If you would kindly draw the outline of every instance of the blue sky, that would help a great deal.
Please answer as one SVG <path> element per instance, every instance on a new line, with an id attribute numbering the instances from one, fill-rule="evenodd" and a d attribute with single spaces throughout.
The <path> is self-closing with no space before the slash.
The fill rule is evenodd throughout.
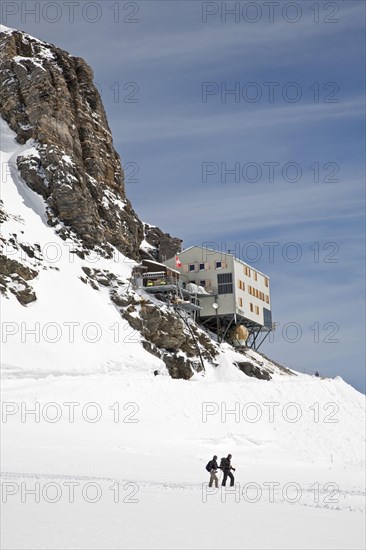
<path id="1" fill-rule="evenodd" d="M 2 22 L 9 27 L 19 28 L 87 60 L 92 67 L 105 105 L 117 149 L 126 168 L 126 189 L 139 217 L 183 239 L 186 246 L 211 242 L 226 250 L 238 250 L 241 258 L 271 276 L 273 318 L 279 324 L 273 342 L 266 343 L 261 351 L 286 365 L 331 376 L 339 375 L 361 391 L 365 391 L 364 348 L 364 165 L 365 3 L 361 1 L 314 2 L 306 1 L 273 3 L 273 22 L 270 21 L 268 4 L 241 2 L 160 1 L 108 2 L 74 2 L 74 19 L 70 22 L 70 7 L 59 1 L 57 9 L 52 2 L 3 2 Z M 216 93 L 202 98 L 204 82 Z M 223 95 L 219 92 L 237 88 L 240 95 Z M 237 16 L 225 14 L 226 9 L 238 8 Z M 260 251 L 261 258 L 251 263 L 255 251 Z M 216 12 L 203 23 L 203 13 Z M 269 166 L 273 167 L 274 181 L 269 181 Z M 236 168 L 237 176 L 224 172 Z M 274 95 L 269 97 L 270 85 Z"/>

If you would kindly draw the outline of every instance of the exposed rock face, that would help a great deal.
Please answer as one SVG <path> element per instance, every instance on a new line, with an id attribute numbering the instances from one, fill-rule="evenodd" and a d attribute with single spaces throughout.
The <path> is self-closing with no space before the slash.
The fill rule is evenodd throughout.
<path id="1" fill-rule="evenodd" d="M 245 374 L 250 377 L 255 377 L 259 379 L 268 380 L 272 379 L 271 378 L 270 374 L 265 370 L 260 368 L 260 367 L 250 362 L 240 362 L 238 363 L 237 364 L 238 368 Z"/>
<path id="2" fill-rule="evenodd" d="M 134 305 L 128 307 L 124 313 L 124 316 L 135 329 L 141 332 L 146 339 L 157 347 L 174 352 L 180 350 L 184 351 L 189 357 L 193 357 L 197 355 L 197 345 L 204 347 L 203 354 L 208 358 L 212 359 L 217 353 L 209 337 L 195 327 L 192 330 L 193 336 L 187 329 L 183 321 L 178 317 L 174 311 L 165 310 L 158 307 L 154 304 L 142 301 L 139 316 L 134 315 L 135 309 Z"/>
<path id="3" fill-rule="evenodd" d="M 195 371 L 198 372 L 203 369 L 198 366 L 193 369 L 191 361 L 187 359 L 182 356 L 168 354 L 164 354 L 162 358 L 165 363 L 169 373 L 171 377 L 176 379 L 180 378 L 188 380 L 192 377 Z"/>
<path id="4" fill-rule="evenodd" d="M 190 331 L 174 311 L 164 310 L 155 305 L 142 301 L 139 312 L 137 316 L 136 302 L 128 306 L 122 313 L 133 328 L 141 333 L 145 340 L 145 349 L 163 360 L 172 378 L 180 378 L 189 379 L 195 373 L 203 370 L 202 361 L 199 357 L 214 362 L 217 350 L 211 340 L 203 331 L 192 325 Z"/>
<path id="5" fill-rule="evenodd" d="M 141 308 L 142 328 L 142 333 L 145 337 L 148 340 L 160 348 L 171 349 L 176 350 L 180 348 L 186 338 L 183 329 L 183 324 L 181 320 L 169 312 L 165 312 L 158 308 L 153 304 L 144 303 Z"/>
<path id="6" fill-rule="evenodd" d="M 119 251 L 133 259 L 140 259 L 140 244 L 144 237 L 143 226 L 126 197 L 124 183 L 124 176 L 119 157 L 114 148 L 110 130 L 100 96 L 93 82 L 93 72 L 83 59 L 71 56 L 66 52 L 52 45 L 42 42 L 23 33 L 17 31 L 0 33 L 0 114 L 15 132 L 20 143 L 24 143 L 31 138 L 35 140 L 35 148 L 26 156 L 18 156 L 17 165 L 27 185 L 47 200 L 49 221 L 62 236 L 72 235 L 78 237 L 86 248 L 102 248 L 107 256 L 110 252 L 110 245 L 114 245 Z"/>
<path id="7" fill-rule="evenodd" d="M 151 257 L 157 261 L 162 262 L 175 256 L 182 248 L 182 240 L 180 239 L 171 237 L 170 234 L 164 232 L 157 227 L 146 224 L 144 225 L 145 239 L 154 249 L 151 254 L 144 253 L 145 258 Z"/>
<path id="8" fill-rule="evenodd" d="M 248 350 L 244 351 L 239 351 L 249 360 L 236 362 L 236 366 L 247 376 L 263 380 L 271 380 L 272 376 L 271 376 L 274 372 L 286 375 L 294 375 L 294 373 L 285 367 L 267 357 L 264 354 L 256 352 L 255 354 L 252 350 Z"/>
<path id="9" fill-rule="evenodd" d="M 26 266 L 15 260 L 10 259 L 2 254 L 0 254 L 0 292 L 6 296 L 8 291 L 14 294 L 20 303 L 24 306 L 36 300 L 36 294 L 27 282 L 35 278 L 38 274 L 38 272 Z"/>

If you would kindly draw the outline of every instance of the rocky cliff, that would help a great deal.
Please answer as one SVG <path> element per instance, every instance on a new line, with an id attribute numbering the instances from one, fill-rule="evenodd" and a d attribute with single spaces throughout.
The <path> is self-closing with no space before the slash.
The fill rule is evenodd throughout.
<path id="1" fill-rule="evenodd" d="M 46 200 L 48 207 L 48 223 L 55 226 L 57 232 L 65 238 L 71 236 L 80 240 L 83 246 L 89 249 L 97 247 L 108 256 L 111 252 L 111 245 L 128 257 L 136 260 L 140 258 L 140 246 L 145 236 L 143 226 L 126 196 L 123 172 L 119 156 L 115 150 L 105 111 L 99 94 L 93 83 L 93 71 L 82 58 L 71 56 L 66 52 L 50 44 L 40 41 L 21 32 L 11 30 L 0 33 L 0 114 L 16 133 L 20 144 L 32 138 L 36 146 L 26 156 L 18 155 L 17 166 L 26 184 Z M 171 238 L 160 231 L 166 242 Z M 168 247 L 174 251 L 176 247 L 172 239 L 173 246 Z"/>
<path id="2" fill-rule="evenodd" d="M 44 200 L 46 223 L 62 239 L 72 245 L 80 263 L 78 282 L 69 280 L 70 293 L 73 286 L 83 284 L 100 294 L 107 290 L 107 300 L 117 308 L 122 320 L 127 320 L 141 335 L 143 348 L 150 354 L 161 359 L 173 377 L 188 378 L 204 367 L 196 359 L 199 345 L 203 356 L 212 361 L 217 354 L 209 337 L 195 327 L 195 336 L 178 315 L 155 304 L 145 304 L 144 299 L 133 292 L 124 292 L 129 279 L 113 273 L 116 250 L 128 259 L 139 261 L 143 258 L 163 259 L 174 255 L 181 247 L 181 240 L 172 237 L 155 226 L 141 222 L 126 196 L 123 171 L 119 156 L 115 150 L 105 111 L 99 94 L 93 83 L 93 72 L 84 60 L 24 33 L 2 27 L 0 34 L 0 114 L 14 133 L 19 145 L 10 160 L 2 161 L 7 165 L 2 184 L 8 188 L 12 180 L 27 186 Z M 23 230 L 25 222 L 19 211 L 10 213 L 14 205 L 0 203 L 0 217 L 5 229 L 0 239 L 0 293 L 10 300 L 13 294 L 22 307 L 37 304 L 41 310 L 43 304 L 53 306 L 53 293 L 57 293 L 57 283 L 45 291 L 42 281 L 44 271 L 57 270 L 61 277 L 68 278 L 64 265 L 51 265 L 43 253 L 38 241 L 40 234 L 30 226 Z M 111 260 L 110 264 L 102 264 L 108 269 L 89 268 L 88 262 L 90 252 L 98 251 L 97 257 Z M 91 316 L 101 317 L 89 300 Z"/>

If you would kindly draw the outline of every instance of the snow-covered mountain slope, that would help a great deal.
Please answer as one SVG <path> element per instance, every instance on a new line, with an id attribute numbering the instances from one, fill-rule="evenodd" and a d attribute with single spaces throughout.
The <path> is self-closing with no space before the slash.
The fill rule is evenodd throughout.
<path id="1" fill-rule="evenodd" d="M 19 156 L 36 161 L 40 144 L 31 137 L 20 141 L 4 120 L 0 119 L 2 180 L 1 185 L 2 250 L 0 263 L 2 351 L 2 546 L 6 548 L 364 548 L 364 397 L 341 379 L 325 379 L 287 372 L 255 352 L 239 353 L 225 343 L 219 347 L 202 332 L 202 352 L 212 349 L 204 358 L 204 371 L 197 371 L 188 380 L 172 379 L 162 358 L 150 352 L 143 335 L 127 322 L 126 311 L 131 321 L 139 319 L 150 297 L 132 290 L 129 279 L 134 262 L 110 243 L 110 257 L 86 248 L 78 235 L 68 229 L 67 240 L 60 218 L 55 226 L 49 225 L 48 198 L 30 189 L 18 167 Z M 208 492 L 205 466 L 212 455 L 225 456 L 232 453 L 236 480 L 235 495 L 223 490 Z M 262 380 L 244 375 L 235 364 L 244 360 L 262 368 L 272 379 Z M 169 314 L 166 307 L 152 299 L 152 303 L 164 316 Z M 178 356 L 186 358 L 189 352 L 179 351 Z"/>

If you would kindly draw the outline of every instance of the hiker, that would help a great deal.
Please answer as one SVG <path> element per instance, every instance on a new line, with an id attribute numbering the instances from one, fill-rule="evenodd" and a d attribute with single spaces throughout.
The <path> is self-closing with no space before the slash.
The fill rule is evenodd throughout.
<path id="1" fill-rule="evenodd" d="M 222 486 L 226 486 L 226 482 L 228 475 L 230 478 L 230 487 L 234 486 L 234 477 L 232 473 L 231 474 L 231 470 L 235 470 L 235 468 L 231 466 L 231 461 L 232 455 L 228 454 L 227 458 L 224 461 L 221 467 L 222 467 L 224 474 L 223 480 L 222 482 Z"/>
<path id="2" fill-rule="evenodd" d="M 218 478 L 216 474 L 217 474 L 218 467 L 217 460 L 218 456 L 214 455 L 212 460 L 207 464 L 206 468 L 210 475 L 209 487 L 212 487 L 213 483 L 214 481 L 215 483 L 215 487 L 218 488 Z"/>

